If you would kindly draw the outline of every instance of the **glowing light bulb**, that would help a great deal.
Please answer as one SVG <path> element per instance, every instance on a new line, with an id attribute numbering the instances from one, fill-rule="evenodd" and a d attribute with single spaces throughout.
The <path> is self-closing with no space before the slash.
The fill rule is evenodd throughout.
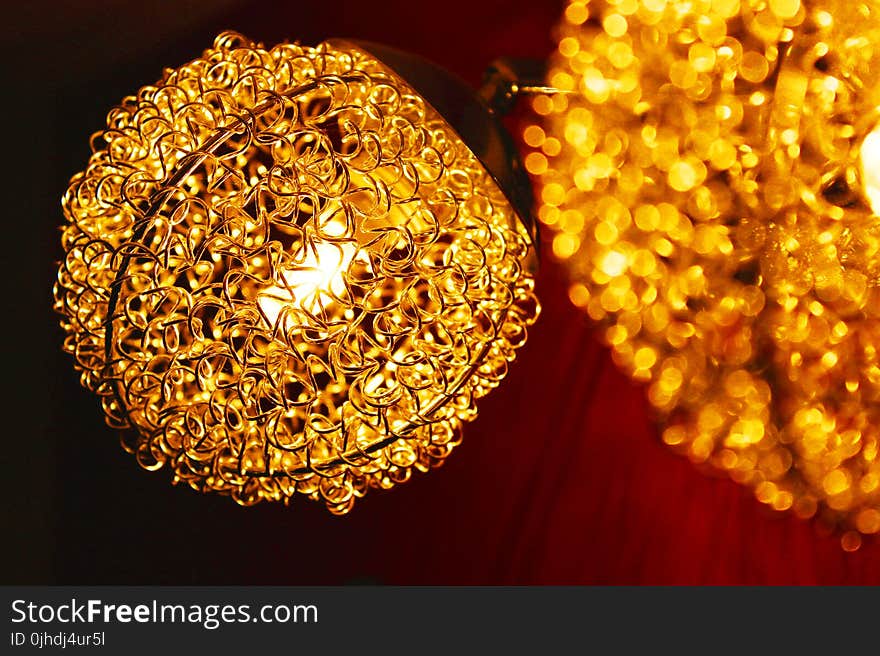
<path id="1" fill-rule="evenodd" d="M 860 149 L 860 158 L 862 182 L 865 194 L 875 215 L 880 216 L 880 125 L 865 136 Z"/>
<path id="2" fill-rule="evenodd" d="M 356 245 L 349 243 L 338 244 L 326 242 L 316 242 L 309 247 L 305 247 L 293 257 L 294 261 L 302 261 L 296 268 L 283 271 L 281 275 L 284 286 L 272 285 L 257 295 L 257 302 L 270 325 L 274 326 L 285 306 L 302 309 L 313 313 L 345 294 L 345 274 L 357 250 Z"/>

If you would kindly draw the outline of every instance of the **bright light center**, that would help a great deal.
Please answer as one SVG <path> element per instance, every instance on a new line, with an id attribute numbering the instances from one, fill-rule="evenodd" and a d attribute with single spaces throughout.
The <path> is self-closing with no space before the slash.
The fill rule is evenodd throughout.
<path id="1" fill-rule="evenodd" d="M 331 302 L 334 296 L 341 296 L 345 290 L 344 279 L 348 268 L 357 250 L 356 244 L 346 243 L 315 242 L 313 246 L 306 247 L 299 252 L 295 259 L 302 262 L 294 269 L 288 269 L 281 274 L 286 287 L 281 285 L 268 287 L 258 295 L 257 302 L 271 325 L 275 325 L 284 307 L 288 306 L 314 313 Z"/>
<path id="2" fill-rule="evenodd" d="M 865 193 L 874 214 L 880 216 L 880 124 L 865 137 L 860 150 L 861 174 Z"/>

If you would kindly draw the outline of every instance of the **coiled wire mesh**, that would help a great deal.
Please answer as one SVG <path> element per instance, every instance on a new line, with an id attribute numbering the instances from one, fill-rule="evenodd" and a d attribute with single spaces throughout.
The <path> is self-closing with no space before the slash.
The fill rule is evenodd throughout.
<path id="1" fill-rule="evenodd" d="M 445 121 L 396 74 L 358 47 L 281 45 L 267 49 L 237 34 L 224 32 L 200 58 L 165 73 L 157 84 L 142 88 L 109 112 L 106 129 L 92 137 L 93 154 L 85 171 L 74 176 L 62 203 L 67 222 L 54 301 L 84 386 L 100 395 L 109 425 L 123 430 L 122 444 L 147 469 L 171 468 L 175 482 L 227 494 L 245 506 L 263 500 L 288 500 L 296 493 L 323 500 L 333 513 L 344 513 L 371 488 L 388 488 L 441 463 L 460 441 L 462 423 L 476 417 L 476 401 L 498 385 L 540 311 L 526 263 L 530 243 L 502 192 Z"/>

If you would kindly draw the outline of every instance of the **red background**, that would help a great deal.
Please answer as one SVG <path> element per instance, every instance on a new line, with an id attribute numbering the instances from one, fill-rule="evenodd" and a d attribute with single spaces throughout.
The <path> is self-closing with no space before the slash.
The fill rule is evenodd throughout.
<path id="1" fill-rule="evenodd" d="M 474 584 L 862 584 L 880 582 L 880 547 L 868 540 L 858 553 L 843 553 L 836 538 L 819 535 L 812 524 L 766 510 L 748 492 L 725 478 L 706 476 L 661 444 L 641 391 L 615 369 L 589 323 L 567 300 L 564 274 L 545 253 L 538 284 L 544 312 L 504 384 L 484 401 L 478 420 L 466 427 L 464 442 L 442 468 L 391 491 L 371 494 L 346 517 L 332 517 L 320 506 L 304 500 L 285 506 L 236 507 L 231 501 L 169 486 L 167 474 L 141 471 L 102 422 L 95 399 L 80 389 L 69 358 L 59 352 L 61 333 L 47 306 L 58 247 L 59 199 L 70 175 L 85 165 L 89 133 L 100 128 L 106 110 L 123 95 L 156 78 L 162 65 L 176 65 L 198 53 L 220 29 L 234 28 L 268 43 L 289 39 L 310 43 L 331 35 L 371 39 L 422 54 L 477 84 L 485 64 L 498 55 L 545 57 L 552 48 L 551 29 L 563 9 L 560 0 L 517 2 L 492 0 L 248 3 L 231 0 L 215 3 L 190 0 L 177 3 L 70 2 L 20 7 L 12 20 L 19 25 L 3 55 L 26 49 L 32 67 L 18 84 L 32 94 L 20 107 L 22 125 L 42 124 L 19 135 L 35 170 L 50 172 L 21 181 L 32 244 L 17 270 L 31 292 L 21 303 L 35 348 L 17 349 L 17 384 L 10 397 L 18 425 L 9 428 L 18 446 L 18 460 L 6 459 L 9 521 L 16 521 L 4 581 L 77 583 Z"/>

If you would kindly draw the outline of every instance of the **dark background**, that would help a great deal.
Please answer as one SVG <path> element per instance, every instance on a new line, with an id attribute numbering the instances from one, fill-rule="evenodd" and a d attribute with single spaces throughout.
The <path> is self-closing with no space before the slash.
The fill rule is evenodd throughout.
<path id="1" fill-rule="evenodd" d="M 483 402 L 480 418 L 466 428 L 464 443 L 441 468 L 388 492 L 372 493 L 341 519 L 308 501 L 241 509 L 228 499 L 171 486 L 166 472 L 149 474 L 118 446 L 117 436 L 104 425 L 96 398 L 81 389 L 70 358 L 60 352 L 61 333 L 51 309 L 51 287 L 59 257 L 60 198 L 70 176 L 87 164 L 89 135 L 102 127 L 107 110 L 123 96 L 156 79 L 163 66 L 175 66 L 199 54 L 222 29 L 235 29 L 270 44 L 286 39 L 312 43 L 333 35 L 380 41 L 430 58 L 477 85 L 486 63 L 498 55 L 545 57 L 553 47 L 550 30 L 562 10 L 562 0 L 502 0 L 245 2 L 241 1 L 106 2 L 34 2 L 7 9 L 2 23 L 4 232 L 0 248 L 5 266 L 4 345 L 7 362 L 3 465 L 4 501 L 0 583 L 340 584 L 345 583 L 444 584 L 815 584 L 877 583 L 880 579 L 880 548 L 870 540 L 856 554 L 843 553 L 836 538 L 819 535 L 813 524 L 763 509 L 748 492 L 725 478 L 705 476 L 660 443 L 641 390 L 616 371 L 589 323 L 568 304 L 563 274 L 545 255 L 538 284 L 545 311 L 505 383 Z"/>

